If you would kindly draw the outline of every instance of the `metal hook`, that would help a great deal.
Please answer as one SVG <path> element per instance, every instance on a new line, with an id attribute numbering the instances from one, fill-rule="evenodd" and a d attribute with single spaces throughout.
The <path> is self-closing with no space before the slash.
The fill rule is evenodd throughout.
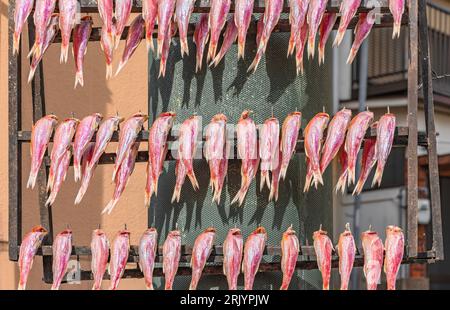
<path id="1" fill-rule="evenodd" d="M 322 231 L 322 224 L 320 224 L 319 231 Z"/>
<path id="2" fill-rule="evenodd" d="M 346 231 L 347 231 L 351 232 L 350 228 L 350 224 L 348 223 L 346 223 L 345 227 Z"/>
<path id="3" fill-rule="evenodd" d="M 390 114 L 390 108 L 388 104 L 387 109 L 387 113 Z"/>

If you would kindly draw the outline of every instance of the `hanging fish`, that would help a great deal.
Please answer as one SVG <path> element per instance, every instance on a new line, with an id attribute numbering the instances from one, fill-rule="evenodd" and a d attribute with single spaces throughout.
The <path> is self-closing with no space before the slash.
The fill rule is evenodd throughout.
<path id="1" fill-rule="evenodd" d="M 161 57 L 165 45 L 167 45 L 170 49 L 170 42 L 171 38 L 172 18 L 176 4 L 176 0 L 159 0 L 158 5 L 158 13 L 157 17 L 158 25 L 157 50 L 157 56 Z"/>
<path id="2" fill-rule="evenodd" d="M 334 41 L 332 46 L 336 47 L 340 45 L 343 39 L 348 26 L 355 15 L 361 3 L 361 0 L 342 0 L 339 11 L 340 15 L 341 15 L 339 27 Z"/>
<path id="3" fill-rule="evenodd" d="M 186 176 L 186 169 L 184 165 L 182 160 L 178 159 L 176 161 L 175 173 L 176 177 L 176 182 L 173 194 L 171 200 L 173 204 L 176 200 L 177 204 L 180 200 L 181 193 L 181 189 L 184 183 Z"/>
<path id="4" fill-rule="evenodd" d="M 321 271 L 323 284 L 323 290 L 329 290 L 329 285 L 331 273 L 331 261 L 332 257 L 333 245 L 331 239 L 327 236 L 327 232 L 320 229 L 313 233 L 314 247 L 317 259 L 317 264 L 320 271 Z"/>
<path id="5" fill-rule="evenodd" d="M 114 132 L 118 130 L 119 123 L 123 121 L 123 118 L 117 115 L 108 118 L 101 124 L 97 132 L 96 136 L 96 140 L 93 152 L 92 157 L 83 173 L 82 182 L 79 191 L 75 200 L 75 204 L 79 204 L 83 197 L 86 192 L 94 171 L 101 156 L 104 152 L 110 141 Z"/>
<path id="6" fill-rule="evenodd" d="M 117 204 L 122 194 L 125 189 L 129 179 L 134 170 L 135 162 L 138 154 L 140 142 L 135 142 L 132 146 L 128 151 L 124 160 L 120 166 L 118 171 L 116 175 L 115 184 L 115 188 L 114 193 L 112 198 L 108 204 L 102 212 L 102 214 L 106 213 L 111 214 L 112 211 Z"/>
<path id="7" fill-rule="evenodd" d="M 31 166 L 29 178 L 27 184 L 27 188 L 34 188 L 38 172 L 41 165 L 49 142 L 54 129 L 58 121 L 58 117 L 52 114 L 50 114 L 45 116 L 40 119 L 33 125 L 31 135 L 30 151 L 31 159 Z"/>
<path id="8" fill-rule="evenodd" d="M 74 157 L 73 163 L 74 167 L 74 171 L 75 181 L 81 180 L 82 173 L 81 167 L 82 157 L 85 151 L 93 137 L 103 117 L 100 113 L 95 113 L 82 119 L 78 126 L 76 131 L 73 145 Z"/>
<path id="9" fill-rule="evenodd" d="M 403 259 L 404 249 L 404 237 L 402 229 L 399 227 L 390 225 L 386 229 L 385 251 L 384 270 L 386 275 L 387 283 L 387 290 L 396 290 L 396 280 L 397 276 L 401 263 Z"/>
<path id="10" fill-rule="evenodd" d="M 39 225 L 34 227 L 33 227 L 31 231 L 25 235 L 21 243 L 19 253 L 19 258 L 18 262 L 20 279 L 19 278 L 18 290 L 25 290 L 29 274 L 32 268 L 33 264 L 34 258 L 44 238 L 48 233 L 46 229 Z"/>
<path id="11" fill-rule="evenodd" d="M 270 191 L 268 200 L 271 201 L 273 200 L 276 201 L 278 200 L 278 194 L 279 182 L 281 174 L 281 168 L 282 166 L 280 161 L 276 168 L 272 170 L 272 178 L 270 186 Z M 278 151 L 278 158 L 281 159 L 282 155 L 281 151 Z"/>
<path id="12" fill-rule="evenodd" d="M 53 243 L 53 261 L 52 265 L 53 281 L 51 288 L 51 290 L 59 290 L 61 282 L 63 278 L 66 273 L 72 250 L 72 232 L 70 229 L 66 229 L 57 235 Z"/>
<path id="13" fill-rule="evenodd" d="M 304 22 L 304 23 L 300 29 L 300 32 L 297 38 L 296 45 L 297 50 L 295 55 L 296 61 L 296 70 L 297 76 L 299 73 L 303 74 L 304 70 L 304 66 L 303 61 L 304 51 L 306 44 L 308 33 L 308 26 L 307 22 Z"/>
<path id="14" fill-rule="evenodd" d="M 130 16 L 133 2 L 132 0 L 116 0 L 115 3 L 115 13 L 114 11 L 115 22 L 114 33 L 115 37 L 114 41 L 115 45 L 115 49 L 117 49 L 120 43 L 121 37 Z"/>
<path id="15" fill-rule="evenodd" d="M 48 179 L 47 186 L 47 190 L 48 192 L 52 190 L 55 176 L 57 170 L 59 166 L 63 159 L 65 153 L 70 147 L 78 125 L 80 121 L 75 118 L 68 118 L 61 123 L 56 129 L 53 141 L 53 146 L 50 158 L 51 162 Z"/>
<path id="16" fill-rule="evenodd" d="M 281 249 L 282 253 L 281 264 L 281 268 L 283 273 L 283 277 L 282 284 L 280 290 L 287 290 L 291 281 L 293 274 L 295 270 L 300 248 L 298 239 L 296 233 L 293 229 L 291 225 L 283 234 L 281 242 Z"/>
<path id="17" fill-rule="evenodd" d="M 149 290 L 153 290 L 153 273 L 158 245 L 157 239 L 158 235 L 156 228 L 148 228 L 143 234 L 140 240 L 139 245 L 139 266 L 144 275 L 145 286 Z"/>
<path id="18" fill-rule="evenodd" d="M 269 171 L 272 172 L 279 167 L 279 133 L 280 131 L 278 118 L 272 117 L 267 119 L 264 123 L 260 128 L 259 145 L 259 155 L 261 159 L 261 164 L 260 168 L 261 172 L 260 186 L 260 190 L 262 190 L 265 183 L 270 190 L 271 184 L 269 175 Z"/>
<path id="19" fill-rule="evenodd" d="M 282 153 L 281 166 L 281 170 L 280 174 L 283 179 L 285 179 L 288 166 L 290 161 L 292 157 L 295 152 L 298 139 L 299 132 L 301 125 L 301 119 L 302 113 L 297 111 L 289 114 L 284 121 L 282 126 L 282 130 L 280 146 L 280 150 Z"/>
<path id="20" fill-rule="evenodd" d="M 340 190 L 343 195 L 344 195 L 347 182 L 348 174 L 348 158 L 347 154 L 345 150 L 345 145 L 342 145 L 339 151 L 338 156 L 339 161 L 341 168 L 341 174 L 336 185 L 335 190 L 336 193 Z"/>
<path id="21" fill-rule="evenodd" d="M 234 22 L 238 32 L 238 59 L 240 58 L 244 59 L 246 38 L 248 30 L 252 17 L 253 10 L 254 4 L 254 0 L 236 0 L 235 5 Z"/>
<path id="22" fill-rule="evenodd" d="M 304 133 L 304 141 L 305 155 L 307 159 L 308 167 L 308 171 L 305 183 L 304 192 L 308 191 L 312 181 L 317 189 L 318 182 L 323 185 L 323 181 L 320 166 L 320 157 L 324 132 L 327 127 L 329 120 L 329 115 L 324 112 L 316 114 L 306 127 Z"/>
<path id="23" fill-rule="evenodd" d="M 224 37 L 221 48 L 219 52 L 212 61 L 211 60 L 210 66 L 214 65 L 215 68 L 220 62 L 232 45 L 236 40 L 238 35 L 238 29 L 235 24 L 234 20 L 231 16 L 228 20 L 226 29 L 224 33 Z"/>
<path id="24" fill-rule="evenodd" d="M 132 22 L 129 28 L 126 41 L 125 46 L 122 57 L 117 70 L 115 74 L 117 76 L 118 74 L 123 68 L 127 63 L 139 45 L 143 37 L 145 25 L 145 22 L 140 13 Z"/>
<path id="25" fill-rule="evenodd" d="M 325 51 L 326 43 L 332 31 L 337 19 L 337 14 L 335 13 L 325 13 L 322 19 L 322 21 L 319 28 L 319 39 L 320 37 L 318 49 L 319 55 L 319 65 L 324 63 L 325 57 Z"/>
<path id="26" fill-rule="evenodd" d="M 309 27 L 308 40 L 308 58 L 314 58 L 315 50 L 315 45 L 316 35 L 319 29 L 319 26 L 325 13 L 328 0 L 317 0 L 315 1 L 311 1 L 308 9 L 307 18 L 307 22 Z"/>
<path id="27" fill-rule="evenodd" d="M 158 78 L 163 77 L 165 77 L 166 67 L 169 54 L 170 50 L 170 46 L 172 38 L 176 34 L 177 30 L 177 26 L 175 22 L 171 22 L 168 29 L 168 34 L 166 38 L 164 40 L 162 48 L 162 52 L 160 55 L 160 68 Z"/>
<path id="28" fill-rule="evenodd" d="M 289 0 L 290 11 L 289 20 L 291 27 L 291 31 L 288 49 L 287 56 L 293 55 L 295 48 L 303 48 L 296 45 L 299 40 L 298 38 L 300 34 L 301 29 L 306 22 L 306 17 L 310 0 Z M 306 42 L 306 40 L 302 40 L 302 42 Z"/>
<path id="29" fill-rule="evenodd" d="M 203 13 L 200 18 L 197 24 L 194 32 L 194 36 L 193 40 L 196 46 L 196 72 L 200 71 L 202 66 L 204 50 L 209 37 L 209 26 L 208 22 L 209 16 L 207 13 Z"/>
<path id="30" fill-rule="evenodd" d="M 259 162 L 258 150 L 257 131 L 254 121 L 250 118 L 250 114 L 253 111 L 245 110 L 241 115 L 240 119 L 237 125 L 237 147 L 238 155 L 241 160 L 241 185 L 240 189 L 234 198 L 231 203 L 239 202 L 239 206 L 241 206 L 245 198 L 246 194 L 253 179 L 256 175 Z"/>
<path id="31" fill-rule="evenodd" d="M 264 254 L 264 251 L 267 239 L 267 235 L 266 231 L 264 227 L 259 227 L 254 231 L 253 231 L 247 239 L 245 243 L 244 250 L 244 256 L 242 266 L 242 270 L 244 274 L 244 290 L 252 290 L 255 277 Z"/>
<path id="32" fill-rule="evenodd" d="M 177 21 L 179 34 L 180 38 L 181 51 L 181 55 L 183 58 L 184 54 L 189 55 L 189 49 L 188 45 L 187 36 L 188 29 L 190 18 L 194 8 L 195 0 L 177 0 L 176 4 L 175 15 L 175 20 Z"/>
<path id="33" fill-rule="evenodd" d="M 145 27 L 146 31 L 145 32 L 147 51 L 151 50 L 154 51 L 153 36 L 154 27 L 157 19 L 158 11 L 158 0 L 143 0 L 142 3 L 142 17 L 144 18 L 145 22 Z"/>
<path id="34" fill-rule="evenodd" d="M 222 30 L 225 25 L 227 19 L 227 15 L 230 9 L 231 4 L 231 0 L 211 0 L 210 5 L 209 22 L 208 22 L 210 30 L 210 39 L 209 48 L 207 56 L 207 62 L 208 62 L 214 59 L 216 55 L 216 52 L 220 36 Z"/>
<path id="35" fill-rule="evenodd" d="M 361 165 L 361 169 L 359 178 L 352 195 L 358 195 L 362 192 L 365 183 L 372 169 L 376 162 L 376 138 L 369 138 L 364 141 L 364 144 Z"/>
<path id="36" fill-rule="evenodd" d="M 347 60 L 347 64 L 351 64 L 356 56 L 359 49 L 364 40 L 366 39 L 370 32 L 372 28 L 375 21 L 374 15 L 376 9 L 374 9 L 368 13 L 359 13 L 359 19 L 354 31 L 355 35 L 354 36 L 355 38 L 349 55 Z"/>
<path id="37" fill-rule="evenodd" d="M 60 63 L 67 62 L 69 49 L 69 45 L 72 32 L 73 28 L 75 27 L 76 21 L 77 12 L 78 4 L 77 0 L 65 0 L 63 1 L 58 1 L 59 13 L 59 26 L 61 34 L 61 48 Z"/>
<path id="38" fill-rule="evenodd" d="M 380 118 L 378 122 L 377 129 L 377 138 L 375 147 L 376 151 L 377 166 L 374 178 L 372 184 L 373 187 L 376 183 L 379 187 L 380 186 L 385 165 L 387 161 L 389 155 L 391 151 L 396 127 L 396 119 L 395 115 L 388 112 Z"/>
<path id="39" fill-rule="evenodd" d="M 114 37 L 109 35 L 107 32 L 107 29 L 104 25 L 101 29 L 101 32 L 100 45 L 105 57 L 106 69 L 106 79 L 108 79 L 112 77 L 112 69 L 113 71 L 112 65 L 114 49 Z"/>
<path id="40" fill-rule="evenodd" d="M 348 286 L 355 258 L 356 252 L 356 247 L 355 242 L 353 236 L 351 232 L 349 223 L 346 223 L 345 230 L 342 234 L 341 232 L 338 243 L 339 265 L 339 271 L 341 278 L 341 285 L 340 290 L 348 290 Z"/>
<path id="41" fill-rule="evenodd" d="M 158 187 L 158 180 L 163 168 L 168 149 L 167 142 L 170 131 L 173 125 L 176 114 L 173 112 L 162 112 L 159 116 L 153 123 L 149 131 L 149 141 L 148 152 L 149 158 L 147 168 L 147 181 L 145 191 L 145 205 L 149 206 L 151 197 L 154 192 L 157 197 Z"/>
<path id="42" fill-rule="evenodd" d="M 370 229 L 361 234 L 362 245 L 364 254 L 364 266 L 363 268 L 368 290 L 376 290 L 380 277 L 383 264 L 383 252 L 384 250 L 382 240 L 378 236 L 376 232 Z"/>
<path id="43" fill-rule="evenodd" d="M 15 4 L 14 15 L 14 23 L 13 46 L 13 55 L 19 54 L 18 53 L 20 45 L 20 39 L 23 28 L 33 8 L 34 0 L 16 0 Z"/>
<path id="44" fill-rule="evenodd" d="M 180 258 L 181 256 L 181 234 L 179 230 L 175 230 L 169 232 L 163 246 L 163 272 L 165 276 L 165 290 L 172 290 L 173 282 L 177 272 Z"/>
<path id="45" fill-rule="evenodd" d="M 189 290 L 196 290 L 204 267 L 212 251 L 212 247 L 214 246 L 214 242 L 216 234 L 216 229 L 212 227 L 209 227 L 196 238 L 192 251 L 191 261 L 190 263 L 192 270 L 192 278 L 190 283 Z"/>
<path id="46" fill-rule="evenodd" d="M 205 157 L 208 162 L 210 170 L 210 186 L 212 187 L 213 195 L 213 203 L 215 200 L 218 205 L 219 203 L 228 166 L 228 154 L 229 144 L 227 140 L 227 117 L 223 114 L 215 114 L 206 129 L 206 140 L 204 149 L 205 151 Z"/>
<path id="47" fill-rule="evenodd" d="M 100 290 L 103 277 L 106 271 L 108 262 L 110 245 L 106 235 L 104 231 L 100 229 L 95 229 L 92 234 L 91 246 L 91 256 L 92 254 L 91 263 L 91 268 L 94 280 L 92 290 Z"/>
<path id="48" fill-rule="evenodd" d="M 227 279 L 228 286 L 229 290 L 237 290 L 237 282 L 241 267 L 242 256 L 243 252 L 243 239 L 242 234 L 240 229 L 236 228 L 231 228 L 228 233 L 223 244 L 223 271 Z"/>
<path id="49" fill-rule="evenodd" d="M 46 35 L 48 27 L 50 24 L 53 13 L 55 9 L 56 4 L 57 0 L 36 0 L 34 11 L 34 16 L 33 14 L 35 29 L 35 42 L 28 55 L 30 58 L 33 54 L 38 60 L 43 53 L 43 47 L 46 40 Z"/>
<path id="50" fill-rule="evenodd" d="M 60 163 L 56 169 L 52 188 L 47 200 L 45 204 L 46 207 L 53 205 L 57 195 L 61 187 L 63 182 L 65 181 L 67 173 L 70 163 L 71 156 L 72 154 L 70 150 L 66 150 L 64 154 Z"/>
<path id="51" fill-rule="evenodd" d="M 272 32 L 277 24 L 279 20 L 283 8 L 284 0 L 272 0 L 270 1 L 266 1 L 267 4 L 265 8 L 264 19 L 264 23 L 262 32 L 261 37 L 259 41 L 258 46 L 255 57 L 252 63 L 249 67 L 247 72 L 256 71 L 256 70 L 261 59 L 266 50 L 268 42 Z"/>
<path id="52" fill-rule="evenodd" d="M 394 19 L 393 31 L 392 38 L 395 39 L 395 38 L 400 36 L 400 35 L 402 16 L 404 12 L 405 4 L 405 0 L 389 0 L 389 8 L 392 15 Z"/>
<path id="53" fill-rule="evenodd" d="M 83 71 L 83 67 L 84 57 L 87 51 L 87 46 L 90 36 L 92 30 L 92 26 L 93 22 L 91 16 L 86 16 L 80 19 L 80 23 L 75 26 L 73 38 L 73 53 L 75 62 L 76 72 L 75 80 L 75 84 L 74 88 L 76 88 L 77 84 L 84 86 Z"/>
<path id="54" fill-rule="evenodd" d="M 111 254 L 109 270 L 110 276 L 111 278 L 110 283 L 110 290 L 116 290 L 118 287 L 121 279 L 125 270 L 128 259 L 130 247 L 130 233 L 125 227 L 125 230 L 119 231 L 113 243 Z"/>
<path id="55" fill-rule="evenodd" d="M 261 39 L 262 34 L 264 27 L 264 16 L 262 16 L 258 19 L 257 24 L 256 42 L 256 46 L 259 46 L 259 43 Z"/>

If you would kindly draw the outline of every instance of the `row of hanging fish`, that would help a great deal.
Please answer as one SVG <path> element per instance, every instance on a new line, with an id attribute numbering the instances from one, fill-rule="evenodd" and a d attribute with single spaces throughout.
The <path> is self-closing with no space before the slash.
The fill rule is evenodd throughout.
<path id="1" fill-rule="evenodd" d="M 171 42 L 174 35 L 179 31 L 181 55 L 189 55 L 189 48 L 187 39 L 189 23 L 196 0 L 143 0 L 142 5 L 142 14 L 137 15 L 130 25 L 123 53 L 116 75 L 121 71 L 145 36 L 147 49 L 155 51 L 160 61 L 160 69 L 159 76 L 164 76 Z M 54 13 L 57 0 L 36 0 L 34 18 L 36 33 L 35 42 L 29 54 L 32 58 L 29 81 L 33 78 L 35 71 L 45 52 L 56 36 L 59 27 L 62 41 L 60 62 L 67 62 L 70 39 L 73 32 L 73 52 L 76 68 L 75 88 L 79 84 L 83 87 L 83 62 L 92 29 L 92 17 L 84 16 L 77 24 L 77 0 L 58 1 L 59 13 Z M 253 14 L 254 0 L 235 0 L 235 13 L 228 17 L 232 0 L 211 0 L 210 12 L 201 15 L 195 29 L 193 39 L 196 46 L 196 72 L 202 68 L 203 55 L 208 39 L 207 63 L 216 67 L 234 42 L 238 40 L 238 58 L 244 58 L 247 33 Z M 339 14 L 326 12 L 328 0 L 289 0 L 290 9 L 289 20 L 291 27 L 291 36 L 289 41 L 288 56 L 295 53 L 297 73 L 303 72 L 303 57 L 305 46 L 308 41 L 308 58 L 314 58 L 316 37 L 319 33 L 319 64 L 324 62 L 326 44 Z M 130 16 L 132 7 L 132 0 L 115 0 L 115 8 L 112 0 L 98 0 L 98 10 L 103 23 L 101 30 L 100 44 L 105 56 L 106 66 L 106 78 L 112 77 L 112 64 L 114 52 L 118 47 L 123 32 Z M 277 25 L 283 10 L 284 0 L 266 0 L 264 15 L 258 19 L 256 40 L 257 48 L 255 57 L 248 70 L 255 71 L 266 50 L 271 34 Z M 355 38 L 347 62 L 352 63 L 360 46 L 369 33 L 375 21 L 375 9 L 370 12 L 359 14 L 359 19 L 355 28 Z M 361 4 L 361 0 L 342 0 L 339 11 L 340 22 L 333 46 L 339 46 L 347 28 Z M 13 49 L 15 54 L 19 49 L 20 37 L 24 25 L 33 7 L 34 0 L 17 0 L 14 17 L 15 27 Z M 404 11 L 404 0 L 389 0 L 389 7 L 394 18 L 393 38 L 399 36 L 402 16 Z M 157 23 L 157 49 L 153 43 L 153 31 Z M 224 40 L 218 52 L 218 46 L 223 28 Z"/>
<path id="2" fill-rule="evenodd" d="M 230 229 L 223 243 L 223 270 L 230 290 L 236 290 L 238 278 L 241 268 L 244 275 L 244 290 L 251 290 L 263 256 L 267 239 L 266 229 L 259 227 L 246 238 L 245 246 L 240 228 Z M 398 271 L 403 258 L 404 238 L 402 230 L 395 226 L 387 226 L 385 247 L 376 232 L 369 230 L 361 234 L 364 257 L 364 272 L 368 290 L 375 290 L 379 281 L 384 260 L 384 270 L 387 280 L 387 288 L 394 291 Z M 110 290 L 117 289 L 127 264 L 130 247 L 130 233 L 127 229 L 119 231 L 113 242 L 111 253 L 108 239 L 104 231 L 97 229 L 93 231 L 91 245 L 91 267 L 94 283 L 92 289 L 99 290 L 107 268 L 109 256 Z M 203 270 L 213 249 L 216 236 L 216 229 L 210 226 L 196 238 L 192 250 L 190 265 L 192 269 L 192 276 L 189 290 L 196 290 Z M 34 257 L 48 231 L 38 225 L 25 236 L 21 244 L 19 259 L 20 278 L 18 289 L 25 289 L 29 273 L 32 267 Z M 149 228 L 142 235 L 139 244 L 139 267 L 143 273 L 146 288 L 153 290 L 153 270 L 157 261 L 158 235 L 156 228 Z M 283 276 L 280 290 L 288 290 L 298 259 L 300 244 L 292 225 L 283 234 L 281 241 L 281 269 Z M 170 231 L 162 247 L 162 265 L 165 278 L 165 289 L 171 291 L 181 256 L 181 231 Z M 53 282 L 52 289 L 58 289 L 65 274 L 72 251 L 72 231 L 68 228 L 56 236 L 53 246 Z M 341 290 L 347 290 L 356 254 L 356 245 L 348 224 L 346 230 L 340 235 L 338 244 L 339 270 L 341 281 Z M 333 245 L 327 233 L 321 229 L 313 233 L 314 246 L 318 267 L 322 275 L 324 290 L 329 290 Z"/>

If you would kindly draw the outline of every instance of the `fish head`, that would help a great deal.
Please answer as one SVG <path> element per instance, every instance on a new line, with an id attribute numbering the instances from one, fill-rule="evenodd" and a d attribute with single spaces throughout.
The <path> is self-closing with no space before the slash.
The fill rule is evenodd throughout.
<path id="1" fill-rule="evenodd" d="M 246 119 L 250 117 L 250 113 L 251 114 L 254 112 L 251 110 L 244 110 L 241 115 L 241 118 L 239 119 L 243 120 Z"/>
<path id="2" fill-rule="evenodd" d="M 93 230 L 93 237 L 96 236 L 104 236 L 106 235 L 104 231 L 101 229 L 97 229 Z"/>
<path id="3" fill-rule="evenodd" d="M 267 233 L 265 228 L 261 226 L 258 227 L 254 230 L 252 234 L 257 235 L 264 235 L 266 239 L 267 235 Z"/>
<path id="4" fill-rule="evenodd" d="M 80 18 L 80 23 L 88 23 L 93 24 L 93 20 L 91 16 L 87 15 Z"/>
<path id="5" fill-rule="evenodd" d="M 242 233 L 240 229 L 236 227 L 235 228 L 231 228 L 228 233 L 229 235 L 233 235 L 233 236 L 242 238 Z"/>
<path id="6" fill-rule="evenodd" d="M 157 235 L 157 229 L 153 227 L 148 228 L 146 231 L 145 229 L 144 235 L 153 236 Z"/>
<path id="7" fill-rule="evenodd" d="M 93 115 L 95 118 L 97 124 L 101 122 L 100 121 L 103 119 L 103 115 L 99 113 L 94 113 Z"/>
<path id="8" fill-rule="evenodd" d="M 223 122 L 227 122 L 227 118 L 223 113 L 219 113 L 219 114 L 214 115 L 212 119 L 211 118 L 211 122 L 218 122 L 222 121 Z"/>
<path id="9" fill-rule="evenodd" d="M 123 237 L 128 239 L 130 235 L 130 230 L 129 232 L 126 228 L 124 229 L 119 231 L 117 235 L 117 237 Z"/>
<path id="10" fill-rule="evenodd" d="M 38 226 L 33 227 L 31 231 L 35 233 L 39 233 L 42 237 L 43 238 L 48 232 L 45 228 L 40 225 L 36 225 Z"/>
<path id="11" fill-rule="evenodd" d="M 61 237 L 72 238 L 72 230 L 70 228 L 66 228 L 66 229 L 59 233 L 58 236 Z"/>
<path id="12" fill-rule="evenodd" d="M 320 226 L 319 230 L 314 232 L 313 235 L 313 240 L 319 239 L 325 236 L 327 236 L 327 231 L 322 230 L 322 229 Z"/>

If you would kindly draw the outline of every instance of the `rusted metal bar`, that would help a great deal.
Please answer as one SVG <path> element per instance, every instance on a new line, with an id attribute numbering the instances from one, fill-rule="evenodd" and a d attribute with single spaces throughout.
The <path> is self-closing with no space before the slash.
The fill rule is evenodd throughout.
<path id="1" fill-rule="evenodd" d="M 419 0 L 419 34 L 422 81 L 423 85 L 423 95 L 426 127 L 428 142 L 428 166 L 429 177 L 428 181 L 430 190 L 429 195 L 430 195 L 432 214 L 432 224 L 433 242 L 432 247 L 436 254 L 436 260 L 444 260 L 442 227 L 439 180 L 439 171 L 437 150 L 436 133 L 434 118 L 433 84 L 432 79 L 429 41 L 426 11 L 426 0 Z"/>
<path id="2" fill-rule="evenodd" d="M 417 135 L 418 130 L 417 128 L 418 86 L 418 23 L 417 19 L 418 15 L 418 7 L 417 0 L 408 0 L 409 16 L 409 54 L 408 77 L 408 111 L 407 120 L 409 131 L 409 135 L 407 151 L 407 232 L 408 256 L 413 257 L 417 256 L 418 238 L 417 224 L 418 210 L 418 167 L 417 148 L 418 144 Z"/>

